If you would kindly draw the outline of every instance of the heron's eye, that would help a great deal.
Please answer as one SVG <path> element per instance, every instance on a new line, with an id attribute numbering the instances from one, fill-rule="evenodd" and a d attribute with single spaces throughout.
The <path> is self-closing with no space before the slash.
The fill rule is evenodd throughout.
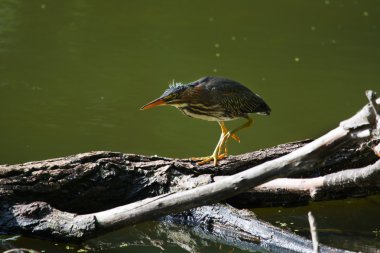
<path id="1" fill-rule="evenodd" d="M 177 94 L 173 93 L 171 94 L 166 96 L 165 99 L 165 100 L 169 101 L 175 99 L 177 96 Z"/>

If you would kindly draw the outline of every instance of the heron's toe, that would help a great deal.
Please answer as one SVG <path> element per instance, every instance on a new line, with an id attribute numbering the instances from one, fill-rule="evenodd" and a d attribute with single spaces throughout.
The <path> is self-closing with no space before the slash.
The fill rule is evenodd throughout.
<path id="1" fill-rule="evenodd" d="M 199 162 L 197 162 L 197 165 L 201 165 L 206 164 L 212 161 L 213 161 L 215 167 L 216 166 L 217 166 L 219 160 L 220 160 L 226 157 L 226 154 L 218 154 L 220 155 L 214 154 L 216 155 L 212 155 L 208 157 L 207 157 Z"/>

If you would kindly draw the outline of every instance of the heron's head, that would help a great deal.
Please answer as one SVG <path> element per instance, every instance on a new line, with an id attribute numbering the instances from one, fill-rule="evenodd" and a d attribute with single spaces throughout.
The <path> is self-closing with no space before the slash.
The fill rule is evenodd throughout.
<path id="1" fill-rule="evenodd" d="M 170 105 L 177 106 L 186 103 L 186 96 L 184 96 L 184 91 L 189 87 L 180 83 L 175 83 L 173 82 L 165 92 L 158 98 L 152 101 L 140 108 L 142 110 L 149 109 L 156 106 L 163 105 Z"/>

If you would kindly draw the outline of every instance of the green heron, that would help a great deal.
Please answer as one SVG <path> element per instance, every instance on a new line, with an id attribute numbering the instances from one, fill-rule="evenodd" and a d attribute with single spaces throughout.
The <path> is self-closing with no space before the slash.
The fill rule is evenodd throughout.
<path id="1" fill-rule="evenodd" d="M 269 115 L 271 110 L 262 98 L 243 85 L 235 81 L 220 77 L 205 77 L 185 85 L 179 83 L 173 84 L 158 98 L 143 106 L 140 110 L 148 109 L 160 105 L 170 105 L 177 108 L 186 115 L 191 117 L 211 121 L 217 121 L 221 128 L 221 136 L 211 156 L 191 159 L 202 160 L 197 164 L 204 164 L 213 161 L 216 167 L 218 160 L 225 158 L 228 155 L 227 142 L 230 137 L 239 142 L 240 140 L 236 133 L 240 130 L 248 127 L 252 125 L 253 121 L 248 114 L 255 113 L 265 115 Z M 223 121 L 229 121 L 244 117 L 248 121 L 230 132 L 226 127 Z"/>

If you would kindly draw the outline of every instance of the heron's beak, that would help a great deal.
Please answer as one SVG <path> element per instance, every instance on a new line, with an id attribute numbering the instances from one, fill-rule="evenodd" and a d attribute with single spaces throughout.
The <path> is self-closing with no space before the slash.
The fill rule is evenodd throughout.
<path id="1" fill-rule="evenodd" d="M 159 98 L 155 100 L 154 100 L 151 102 L 141 107 L 140 110 L 144 110 L 149 109 L 153 107 L 161 105 L 165 105 L 166 103 L 164 99 L 163 98 Z"/>

